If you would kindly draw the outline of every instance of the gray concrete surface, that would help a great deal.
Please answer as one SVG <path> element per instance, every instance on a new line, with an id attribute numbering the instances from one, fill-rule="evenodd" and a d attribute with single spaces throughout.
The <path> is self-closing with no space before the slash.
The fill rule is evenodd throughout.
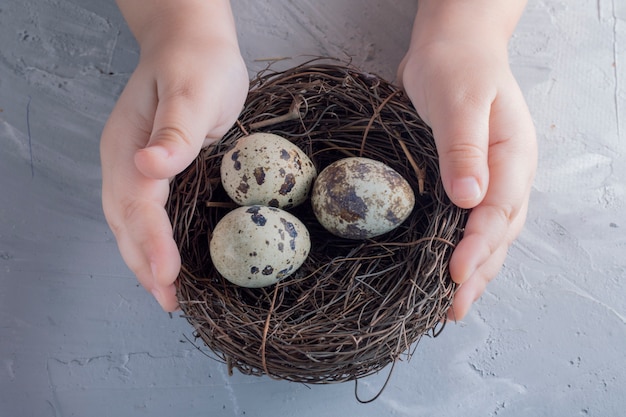
<path id="1" fill-rule="evenodd" d="M 526 229 L 509 253 L 505 268 L 463 322 L 447 327 L 440 338 L 422 340 L 412 361 L 399 363 L 385 392 L 376 402 L 365 406 L 355 402 L 352 384 L 308 386 L 240 375 L 228 376 L 223 366 L 203 356 L 183 337 L 192 331 L 182 317 L 165 315 L 137 283 L 122 262 L 100 209 L 99 135 L 108 114 L 137 60 L 137 48 L 112 1 L 94 0 L 0 1 L 0 417 L 139 416 L 320 416 L 626 416 L 626 236 L 626 2 L 619 0 L 531 0 L 511 44 L 511 62 L 529 103 L 537 127 L 541 156 Z M 360 67 L 392 79 L 407 42 L 416 2 L 408 0 L 321 0 L 314 2 L 234 0 L 243 53 L 252 73 L 264 66 L 258 59 L 306 54 L 351 55 Z M 382 384 L 385 374 L 364 379 L 359 386 L 362 396 L 373 395 Z"/>

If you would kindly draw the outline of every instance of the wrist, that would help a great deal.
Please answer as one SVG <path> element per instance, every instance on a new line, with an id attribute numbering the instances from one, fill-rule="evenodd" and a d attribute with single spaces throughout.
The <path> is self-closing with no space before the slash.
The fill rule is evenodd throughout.
<path id="1" fill-rule="evenodd" d="M 229 0 L 153 0 L 149 1 L 141 0 L 117 0 L 118 5 L 137 41 L 142 51 L 158 49 L 166 45 L 185 43 L 212 43 L 216 42 L 229 43 L 238 48 L 237 35 Z"/>
<path id="2" fill-rule="evenodd" d="M 506 51 L 506 47 L 526 4 L 526 0 L 511 0 L 507 1 L 495 0 L 419 0 L 411 41 L 411 47 L 418 47 L 430 44 L 444 42 L 478 43 L 480 46 L 500 48 Z"/>

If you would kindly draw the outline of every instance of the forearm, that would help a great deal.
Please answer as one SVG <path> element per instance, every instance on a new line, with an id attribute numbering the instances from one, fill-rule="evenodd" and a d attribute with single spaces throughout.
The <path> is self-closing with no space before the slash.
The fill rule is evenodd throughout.
<path id="1" fill-rule="evenodd" d="M 159 46 L 179 39 L 204 41 L 208 38 L 237 43 L 236 31 L 229 0 L 117 0 L 117 4 L 139 44 L 142 49 Z"/>
<path id="2" fill-rule="evenodd" d="M 505 48 L 522 14 L 527 1 L 523 0 L 419 0 L 411 42 L 412 46 L 422 46 L 426 43 L 444 42 L 453 38 L 456 42 L 460 39 L 467 39 L 469 43 L 476 39 L 481 39 L 498 43 Z"/>

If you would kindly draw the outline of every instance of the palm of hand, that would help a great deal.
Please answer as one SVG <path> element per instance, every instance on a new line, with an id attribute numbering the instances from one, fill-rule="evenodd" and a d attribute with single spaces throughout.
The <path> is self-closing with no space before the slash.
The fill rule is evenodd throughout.
<path id="1" fill-rule="evenodd" d="M 178 307 L 174 282 L 180 269 L 180 256 L 172 235 L 172 229 L 164 207 L 169 193 L 169 178 L 182 171 L 198 154 L 202 146 L 221 137 L 236 120 L 247 94 L 248 82 L 247 72 L 238 50 L 231 45 L 210 45 L 164 48 L 142 58 L 111 114 L 102 134 L 101 151 L 103 182 L 103 206 L 106 218 L 117 240 L 120 251 L 126 263 L 146 289 L 152 292 L 166 311 L 172 311 Z"/>
<path id="2" fill-rule="evenodd" d="M 450 261 L 450 272 L 453 280 L 461 285 L 448 315 L 449 319 L 456 320 L 464 317 L 473 303 L 483 292 L 486 286 L 498 273 L 504 262 L 508 248 L 520 232 L 525 221 L 532 182 L 536 168 L 537 153 L 534 126 L 522 94 L 509 68 L 505 51 L 493 51 L 470 44 L 451 45 L 445 44 L 410 51 L 404 59 L 398 73 L 400 81 L 421 117 L 431 126 L 439 152 L 442 180 L 450 199 L 459 206 L 472 209 L 463 238 L 456 248 Z"/>

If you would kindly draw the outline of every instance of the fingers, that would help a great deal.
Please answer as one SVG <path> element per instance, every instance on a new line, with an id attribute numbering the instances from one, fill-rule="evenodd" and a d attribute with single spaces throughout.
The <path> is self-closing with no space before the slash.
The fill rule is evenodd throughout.
<path id="1" fill-rule="evenodd" d="M 144 110 L 148 115 L 155 106 L 150 96 L 143 97 L 138 91 L 150 91 L 136 78 L 131 78 L 105 126 L 101 141 L 101 154 L 103 183 L 102 197 L 105 216 L 116 238 L 120 252 L 125 262 L 146 290 L 153 293 L 164 310 L 173 312 L 178 306 L 174 284 L 180 265 L 180 259 L 176 245 L 172 237 L 171 227 L 164 206 L 167 199 L 169 185 L 167 180 L 154 180 L 143 175 L 135 166 L 134 155 L 146 142 L 149 134 L 149 124 L 141 114 Z"/>
<path id="2" fill-rule="evenodd" d="M 149 140 L 144 148 L 137 150 L 135 157 L 136 167 L 148 178 L 163 179 L 172 177 L 184 170 L 197 156 L 202 146 L 220 138 L 234 123 L 242 108 L 247 93 L 248 81 L 245 65 L 238 51 L 228 50 L 214 55 L 200 71 L 179 73 L 181 67 L 187 70 L 182 63 L 170 72 L 164 71 L 163 81 L 157 80 L 156 93 L 157 106 L 154 113 Z M 227 62 L 231 64 L 229 72 L 223 67 Z M 203 61 L 198 60 L 188 65 L 199 65 Z"/>
<path id="3" fill-rule="evenodd" d="M 474 300 L 482 294 L 488 282 L 496 276 L 505 259 L 508 248 L 521 230 L 525 221 L 532 181 L 535 173 L 537 156 L 535 133 L 531 118 L 520 91 L 516 84 L 495 100 L 492 107 L 490 129 L 489 167 L 491 178 L 487 192 L 482 202 L 472 210 L 467 222 L 463 238 L 453 253 L 450 262 L 450 272 L 453 280 L 462 285 L 455 297 L 453 314 L 458 320 L 466 314 Z"/>
<path id="4" fill-rule="evenodd" d="M 430 101 L 428 107 L 429 120 L 436 140 L 439 157 L 442 180 L 447 193 L 453 203 L 462 208 L 472 208 L 481 202 L 489 185 L 488 151 L 489 147 L 489 121 L 492 103 L 495 98 L 495 91 L 491 88 L 483 88 L 478 84 L 471 91 L 460 87 L 454 87 L 454 91 L 448 90 Z"/>
<path id="5" fill-rule="evenodd" d="M 170 312 L 178 309 L 178 304 L 174 282 L 180 270 L 180 258 L 177 246 L 172 238 L 172 232 L 166 212 L 161 205 L 149 200 L 134 200 L 124 207 L 126 216 L 123 223 L 112 227 L 116 236 L 122 257 L 144 288 L 152 294 L 164 310 Z M 162 185 L 167 188 L 167 183 Z"/>
<path id="6" fill-rule="evenodd" d="M 442 182 L 447 194 L 453 203 L 462 208 L 472 208 L 479 204 L 484 197 L 489 186 L 490 177 L 488 163 L 490 120 L 492 105 L 498 93 L 495 77 L 477 64 L 471 64 L 477 60 L 471 54 L 463 59 L 450 63 L 449 51 L 438 48 L 430 48 L 419 60 L 413 55 L 407 55 L 401 63 L 398 76 L 421 117 L 432 129 L 438 152 Z M 466 67 L 459 69 L 458 62 L 464 63 Z"/>
<path id="7" fill-rule="evenodd" d="M 508 248 L 523 226 L 532 181 L 536 167 L 536 141 L 533 123 L 520 90 L 510 71 L 506 56 L 506 50 L 497 45 L 493 48 L 485 47 L 476 48 L 473 42 L 419 44 L 419 49 L 409 51 L 400 65 L 398 76 L 419 114 L 432 129 L 438 152 L 442 183 L 450 200 L 459 207 L 471 209 L 462 239 L 455 249 L 450 260 L 449 268 L 452 279 L 462 286 L 457 290 L 450 315 L 458 319 L 464 317 L 473 301 L 481 295 L 488 282 L 496 276 L 504 261 Z"/>
<path id="8" fill-rule="evenodd" d="M 492 105 L 490 128 L 489 167 L 491 179 L 486 195 L 481 204 L 473 209 L 466 224 L 464 236 L 452 256 L 450 268 L 454 280 L 459 283 L 463 282 L 490 257 L 510 234 L 510 230 L 529 198 L 531 185 L 536 167 L 536 142 L 533 124 L 520 91 L 516 86 L 509 89 L 510 93 L 503 93 Z M 511 242 L 517 235 L 510 237 Z"/>
<path id="9" fill-rule="evenodd" d="M 449 310 L 447 315 L 449 320 L 456 321 L 463 319 L 469 311 L 472 305 L 482 294 L 486 288 L 487 284 L 497 276 L 501 269 L 507 255 L 509 246 L 521 230 L 525 221 L 528 205 L 526 203 L 513 223 L 506 238 L 501 243 L 480 267 L 471 274 L 459 287 L 455 295 L 452 306 Z"/>
<path id="10" fill-rule="evenodd" d="M 165 206 L 169 193 L 169 179 L 185 169 L 196 157 L 207 136 L 216 139 L 222 136 L 236 119 L 243 105 L 248 87 L 247 71 L 238 50 L 228 47 L 215 49 L 214 54 L 208 57 L 203 43 L 200 54 L 182 50 L 184 46 L 165 54 L 168 59 L 155 62 L 141 61 L 119 99 L 103 131 L 101 143 L 101 152 L 103 183 L 103 207 L 107 221 L 115 235 L 123 259 L 146 290 L 152 293 L 164 310 L 173 311 L 178 307 L 175 284 L 182 264 Z M 185 65 L 185 57 L 197 65 Z"/>
<path id="11" fill-rule="evenodd" d="M 135 163 L 140 171 L 147 177 L 158 179 L 163 179 L 171 177 L 179 173 L 191 163 L 199 153 L 206 136 L 214 122 L 210 117 L 209 105 L 206 97 L 198 97 L 185 86 L 177 90 L 167 91 L 160 94 L 149 141 L 145 148 L 137 150 L 135 157 Z"/>
<path id="12" fill-rule="evenodd" d="M 178 306 L 174 283 L 180 269 L 180 257 L 177 246 L 172 237 L 172 231 L 167 214 L 163 206 L 168 194 L 168 180 L 143 180 L 132 164 L 126 164 L 131 169 L 116 165 L 114 169 L 121 174 L 127 173 L 126 180 L 111 174 L 111 169 L 104 167 L 110 165 L 107 155 L 111 155 L 111 148 L 103 140 L 103 209 L 108 222 L 116 238 L 120 252 L 125 262 L 144 288 L 152 293 L 165 311 L 174 311 Z"/>

